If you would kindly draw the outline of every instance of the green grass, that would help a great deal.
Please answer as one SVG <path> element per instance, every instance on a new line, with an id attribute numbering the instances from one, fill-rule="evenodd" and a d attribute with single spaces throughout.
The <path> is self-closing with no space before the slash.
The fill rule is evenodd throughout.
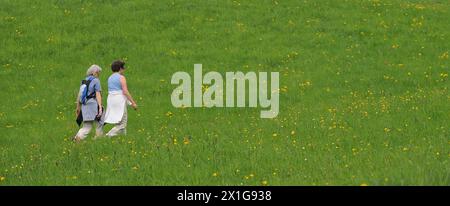
<path id="1" fill-rule="evenodd" d="M 262 185 L 438 185 L 450 185 L 450 96 L 449 92 L 450 2 L 442 0 L 417 1 L 409 0 L 378 1 L 360 0 L 332 1 L 319 0 L 259 1 L 121 1 L 117 0 L 89 1 L 46 1 L 2 0 L 0 4 L 0 97 L 0 185 Z M 192 73 L 194 63 L 203 63 L 203 71 L 280 71 L 280 114 L 274 119 L 259 119 L 260 108 L 198 108 L 178 109 L 171 106 L 170 95 L 175 86 L 170 84 L 171 75 L 178 70 Z M 74 121 L 75 96 L 86 69 L 95 62 L 104 68 L 101 78 L 105 100 L 110 62 L 120 58 L 126 60 L 128 67 L 126 74 L 131 92 L 140 106 L 138 111 L 129 110 L 128 135 L 112 139 L 92 140 L 92 136 L 79 145 L 69 141 L 78 129 Z M 186 137 L 190 137 L 189 144 L 183 144 Z"/>

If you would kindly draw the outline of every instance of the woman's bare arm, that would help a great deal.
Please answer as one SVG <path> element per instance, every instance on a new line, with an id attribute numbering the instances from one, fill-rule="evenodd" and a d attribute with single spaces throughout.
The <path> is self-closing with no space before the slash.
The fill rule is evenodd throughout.
<path id="1" fill-rule="evenodd" d="M 78 116 L 81 111 L 81 107 L 78 96 L 77 98 L 77 100 L 76 105 L 77 103 L 76 108 L 76 115 L 78 118 Z"/>
<path id="2" fill-rule="evenodd" d="M 136 103 L 132 97 L 129 91 L 127 86 L 126 79 L 124 76 L 121 76 L 120 79 L 121 84 L 123 93 L 131 103 L 131 106 L 136 109 L 137 107 Z"/>
<path id="3" fill-rule="evenodd" d="M 101 115 L 103 111 L 102 110 L 102 100 L 101 93 L 102 92 L 98 91 L 96 93 L 96 99 L 98 104 L 99 110 L 99 115 Z"/>

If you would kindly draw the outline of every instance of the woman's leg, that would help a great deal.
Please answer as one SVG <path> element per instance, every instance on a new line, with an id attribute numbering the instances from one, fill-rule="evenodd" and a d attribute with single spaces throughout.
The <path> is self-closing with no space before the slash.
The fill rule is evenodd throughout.
<path id="1" fill-rule="evenodd" d="M 82 129 L 81 127 L 75 137 L 75 141 L 79 141 L 85 139 L 89 133 L 92 128 L 93 124 L 93 121 L 85 121 L 84 123 L 83 121 Z"/>
<path id="2" fill-rule="evenodd" d="M 127 118 L 127 110 L 125 107 L 124 113 L 120 122 L 113 127 L 106 135 L 110 137 L 116 136 L 120 134 L 126 134 Z"/>
<path id="3" fill-rule="evenodd" d="M 103 123 L 102 123 L 98 121 L 96 121 L 96 133 L 95 137 L 98 137 L 103 136 Z"/>
<path id="4" fill-rule="evenodd" d="M 104 135 L 104 133 L 103 128 L 105 124 L 104 120 L 105 122 L 105 116 L 106 112 L 107 111 L 103 110 L 104 112 L 102 114 L 101 118 L 97 121 L 96 122 L 97 126 L 96 127 L 96 133 L 95 137 L 99 137 Z"/>

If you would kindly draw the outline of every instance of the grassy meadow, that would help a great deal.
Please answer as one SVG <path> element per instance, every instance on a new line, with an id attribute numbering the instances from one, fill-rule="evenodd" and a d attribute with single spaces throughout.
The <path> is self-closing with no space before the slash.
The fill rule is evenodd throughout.
<path id="1" fill-rule="evenodd" d="M 137 1 L 101 0 L 95 1 L 73 0 L 62 1 L 0 0 L 0 97 L 0 185 L 450 185 L 450 79 L 450 2 L 442 0 L 285 0 Z M 203 63 L 203 72 L 254 71 L 280 71 L 280 114 L 274 119 L 260 119 L 261 108 L 173 108 L 169 97 L 176 86 L 170 84 L 171 75 L 180 70 L 192 74 L 196 63 Z M 90 64 L 98 64 L 104 69 L 100 77 L 106 106 L 107 78 L 111 74 L 110 65 L 114 59 L 126 60 L 126 75 L 130 91 L 140 108 L 136 111 L 129 109 L 127 136 L 93 140 L 93 133 L 79 145 L 70 141 L 78 129 L 75 120 L 75 99 L 81 80 Z"/>

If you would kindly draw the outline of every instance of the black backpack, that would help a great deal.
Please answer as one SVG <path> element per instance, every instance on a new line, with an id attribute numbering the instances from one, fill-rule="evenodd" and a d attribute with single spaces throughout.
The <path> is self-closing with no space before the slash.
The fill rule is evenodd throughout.
<path id="1" fill-rule="evenodd" d="M 88 94 L 89 88 L 90 83 L 96 78 L 94 77 L 90 77 L 90 78 L 82 80 L 79 92 L 79 100 L 81 104 L 85 105 L 88 100 L 96 97 L 96 95 L 95 91 L 90 94 Z"/>

